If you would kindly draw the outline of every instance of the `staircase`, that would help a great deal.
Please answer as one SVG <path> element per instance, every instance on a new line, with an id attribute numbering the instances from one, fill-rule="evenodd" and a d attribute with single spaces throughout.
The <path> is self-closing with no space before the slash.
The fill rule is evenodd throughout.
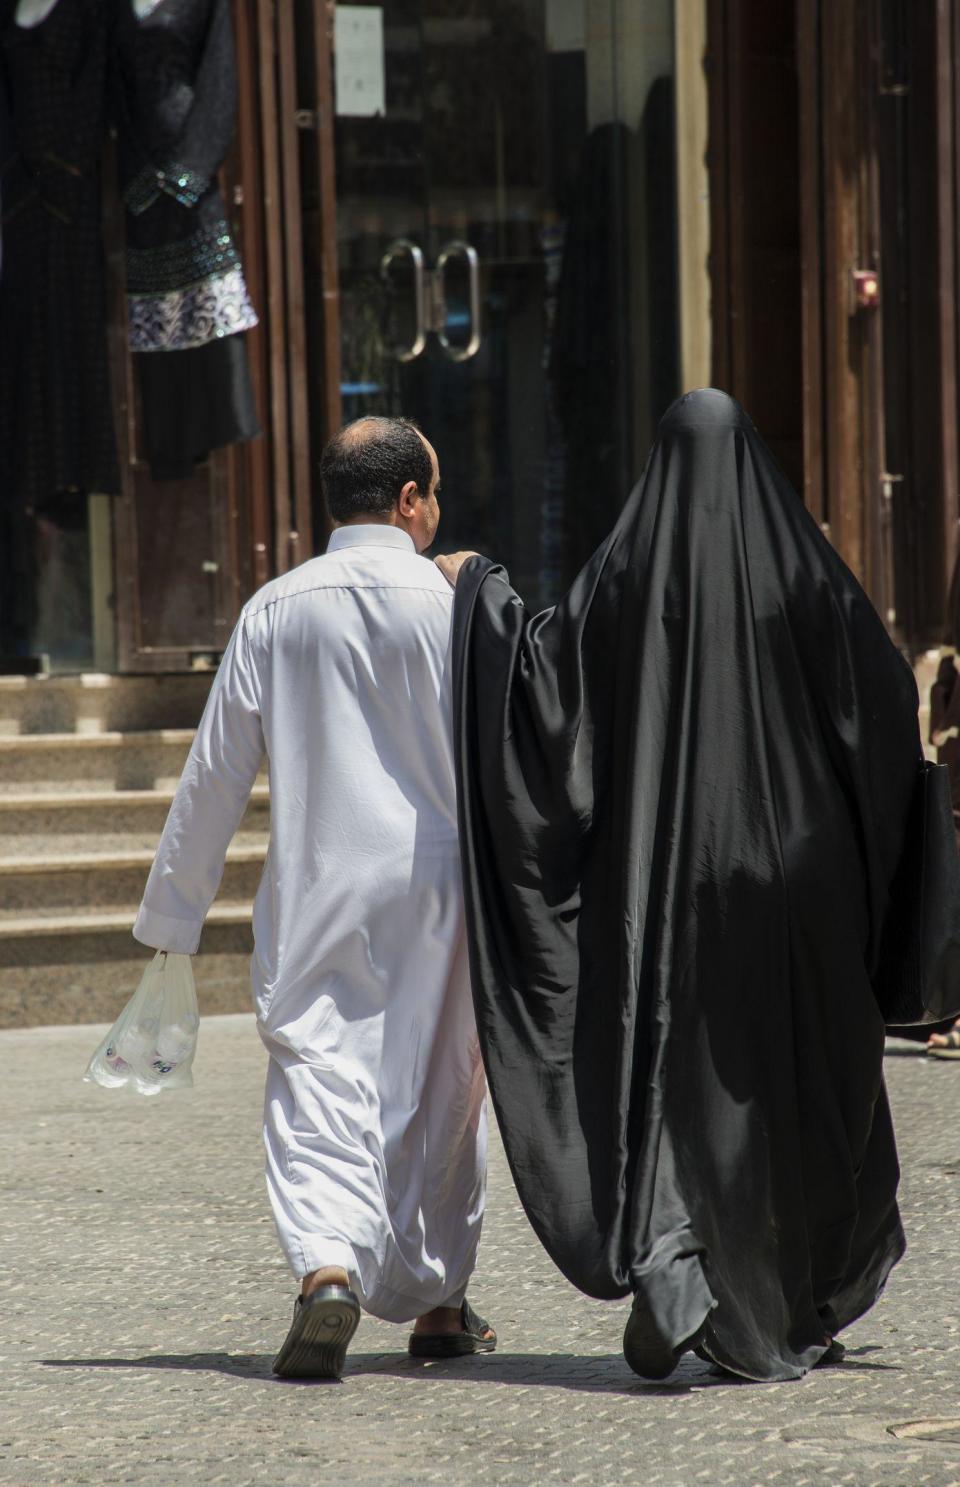
<path id="1" fill-rule="evenodd" d="M 62 678 L 0 678 L 0 1027 L 112 1020 L 136 986 L 151 952 L 133 940 L 130 932 L 159 836 L 210 684 L 210 675 L 132 678 L 97 676 Z M 262 870 L 269 834 L 268 787 L 262 779 L 254 788 L 249 808 L 229 851 L 221 889 L 207 919 L 195 971 L 202 1012 L 246 1010 L 249 1000 L 250 907 Z"/>
<path id="2" fill-rule="evenodd" d="M 0 677 L 0 1028 L 112 1020 L 136 986 L 151 953 L 133 940 L 130 932 L 163 823 L 210 684 L 210 675 L 128 678 L 95 675 L 67 678 Z M 211 1013 L 249 1008 L 250 907 L 261 873 L 269 835 L 268 787 L 262 779 L 254 788 L 248 810 L 229 852 L 221 889 L 208 917 L 194 967 L 202 1010 Z M 936 652 L 929 652 L 917 661 L 922 726 L 926 738 L 929 687 L 936 670 Z"/>

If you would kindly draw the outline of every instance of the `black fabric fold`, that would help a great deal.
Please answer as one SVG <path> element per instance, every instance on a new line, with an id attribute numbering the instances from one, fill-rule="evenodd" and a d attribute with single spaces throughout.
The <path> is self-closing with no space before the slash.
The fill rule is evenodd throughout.
<path id="1" fill-rule="evenodd" d="M 474 996 L 488 1078 L 518 1192 L 538 1236 L 563 1273 L 586 1294 L 609 1299 L 640 1290 L 667 1343 L 677 1347 L 706 1323 L 705 1348 L 721 1364 L 754 1379 L 795 1378 L 816 1363 L 831 1335 L 872 1305 L 904 1246 L 896 1201 L 899 1168 L 882 1078 L 883 1020 L 870 984 L 921 755 L 914 677 L 858 584 L 797 499 L 737 403 L 713 390 L 689 395 L 669 409 L 643 475 L 614 529 L 555 608 L 530 618 L 501 567 L 473 558 L 459 574 L 454 626 L 460 828 Z"/>
<path id="2" fill-rule="evenodd" d="M 136 357 L 142 392 L 144 454 L 154 480 L 184 479 L 193 474 L 198 463 L 214 450 L 241 440 L 257 437 L 260 431 L 243 337 L 234 335 L 186 350 L 142 354 Z"/>

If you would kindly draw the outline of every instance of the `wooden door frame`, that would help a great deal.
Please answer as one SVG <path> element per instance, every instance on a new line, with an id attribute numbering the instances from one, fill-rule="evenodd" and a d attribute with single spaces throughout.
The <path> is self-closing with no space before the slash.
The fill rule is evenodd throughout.
<path id="1" fill-rule="evenodd" d="M 871 6 L 837 6 L 810 0 L 797 8 L 801 112 L 802 275 L 805 492 L 808 505 L 883 615 L 892 605 L 883 546 L 880 476 L 883 468 L 882 288 L 879 307 L 858 306 L 853 287 L 854 269 L 880 271 L 878 163 L 874 98 L 876 84 L 876 37 Z"/>
<path id="2" fill-rule="evenodd" d="M 333 72 L 333 45 L 335 0 L 310 0 L 313 12 L 313 54 L 315 117 L 314 123 L 317 133 L 317 187 L 321 210 L 321 231 L 320 254 L 322 291 L 319 323 L 316 334 L 320 337 L 322 354 L 318 359 L 322 381 L 318 394 L 323 440 L 328 439 L 342 425 L 341 368 L 341 343 L 335 149 L 335 102 Z"/>
<path id="3" fill-rule="evenodd" d="M 320 434 L 323 441 L 340 425 L 340 339 L 335 187 L 332 58 L 333 3 L 323 0 L 241 0 L 250 12 L 250 34 L 255 38 L 258 97 L 266 341 L 264 379 L 270 426 L 270 505 L 272 529 L 272 572 L 281 573 L 309 557 L 325 534 L 313 532 L 314 487 L 319 450 L 311 446 L 311 403 L 320 408 Z M 319 255 L 322 268 L 321 306 L 312 324 L 307 319 L 302 220 L 303 138 L 313 133 L 314 187 L 321 205 Z M 319 339 L 319 354 L 310 355 L 314 338 Z M 311 365 L 320 385 L 311 385 Z"/>
<path id="4" fill-rule="evenodd" d="M 800 204 L 805 244 L 801 259 L 802 371 L 803 400 L 804 498 L 806 505 L 827 536 L 830 532 L 824 465 L 826 439 L 824 403 L 823 285 L 819 253 L 810 239 L 810 224 L 821 220 L 823 183 L 820 162 L 822 111 L 819 69 L 820 41 L 820 15 L 818 3 L 802 4 L 797 9 L 797 55 L 800 80 Z"/>
<path id="5" fill-rule="evenodd" d="M 938 300 L 940 305 L 938 356 L 940 372 L 939 406 L 940 452 L 942 471 L 942 502 L 941 523 L 943 550 L 940 568 L 943 616 L 952 572 L 957 559 L 960 515 L 960 330 L 960 108 L 960 19 L 951 0 L 936 0 L 936 75 Z"/>
<path id="6" fill-rule="evenodd" d="M 268 286 L 266 256 L 262 140 L 257 87 L 257 18 L 254 0 L 234 0 L 234 22 L 238 83 L 237 128 L 235 158 L 238 173 L 233 183 L 234 200 L 240 209 L 240 250 L 247 284 L 260 315 L 260 324 L 246 336 L 254 398 L 263 426 L 262 437 L 246 447 L 247 497 L 239 527 L 245 582 L 236 607 L 246 594 L 266 584 L 272 573 L 272 505 L 270 497 L 274 439 L 270 405 L 270 349 L 268 333 Z"/>
<path id="7" fill-rule="evenodd" d="M 735 70 L 740 53 L 733 43 L 733 0 L 709 0 L 707 23 L 707 50 L 705 69 L 708 80 L 708 141 L 707 156 L 710 185 L 710 266 L 712 289 L 712 381 L 722 389 L 739 386 L 743 354 L 742 336 L 736 334 L 742 327 L 738 317 L 737 290 L 742 278 L 740 241 L 737 229 L 743 202 L 743 189 L 740 171 L 741 152 L 735 145 L 739 116 L 732 103 L 737 94 Z"/>
<path id="8" fill-rule="evenodd" d="M 857 307 L 853 294 L 853 269 L 879 269 L 879 209 L 876 134 L 873 100 L 876 43 L 869 5 L 832 5 L 823 0 L 799 0 L 795 7 L 799 124 L 798 188 L 801 220 L 800 290 L 802 355 L 803 493 L 807 506 L 882 610 L 889 608 L 880 515 L 883 432 L 881 311 Z M 711 255 L 714 315 L 714 379 L 733 391 L 749 385 L 748 286 L 742 237 L 749 207 L 747 182 L 740 178 L 743 83 L 737 0 L 710 0 L 710 87 Z"/>

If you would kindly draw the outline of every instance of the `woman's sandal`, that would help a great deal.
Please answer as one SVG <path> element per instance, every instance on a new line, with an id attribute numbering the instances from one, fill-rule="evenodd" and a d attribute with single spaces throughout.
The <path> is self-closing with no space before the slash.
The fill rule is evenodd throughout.
<path id="1" fill-rule="evenodd" d="M 928 1044 L 927 1053 L 932 1057 L 951 1060 L 960 1060 L 960 1026 L 955 1025 L 950 1031 L 945 1034 L 933 1035 L 940 1037 L 943 1041 L 939 1044 Z"/>
<path id="2" fill-rule="evenodd" d="M 483 1352 L 494 1352 L 497 1342 L 496 1334 L 487 1321 L 478 1316 L 464 1298 L 460 1310 L 463 1331 L 451 1333 L 412 1333 L 409 1338 L 408 1351 L 411 1357 L 438 1359 L 455 1358 Z"/>
<path id="3" fill-rule="evenodd" d="M 697 1350 L 703 1339 L 706 1328 L 706 1318 L 695 1333 L 674 1348 L 663 1335 L 643 1293 L 638 1290 L 635 1294 L 633 1304 L 623 1333 L 623 1351 L 626 1362 L 636 1374 L 650 1380 L 663 1380 L 672 1373 L 685 1353 Z"/>

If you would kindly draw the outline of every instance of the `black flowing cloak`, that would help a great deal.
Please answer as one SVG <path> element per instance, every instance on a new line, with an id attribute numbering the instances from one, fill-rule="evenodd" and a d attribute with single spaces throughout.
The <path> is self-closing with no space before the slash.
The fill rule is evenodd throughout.
<path id="1" fill-rule="evenodd" d="M 664 1340 L 677 1347 L 706 1323 L 705 1348 L 716 1361 L 752 1379 L 796 1378 L 818 1361 L 825 1341 L 872 1305 L 905 1246 L 896 1201 L 899 1170 L 882 1073 L 884 1025 L 870 982 L 921 757 L 915 680 L 865 595 L 787 483 L 738 404 L 709 390 L 679 400 L 666 414 L 645 471 L 615 528 L 556 607 L 529 618 L 501 567 L 471 558 L 457 582 L 454 631 L 461 844 L 474 997 L 489 1085 L 520 1199 L 544 1247 L 575 1287 L 601 1299 L 641 1290 Z"/>

